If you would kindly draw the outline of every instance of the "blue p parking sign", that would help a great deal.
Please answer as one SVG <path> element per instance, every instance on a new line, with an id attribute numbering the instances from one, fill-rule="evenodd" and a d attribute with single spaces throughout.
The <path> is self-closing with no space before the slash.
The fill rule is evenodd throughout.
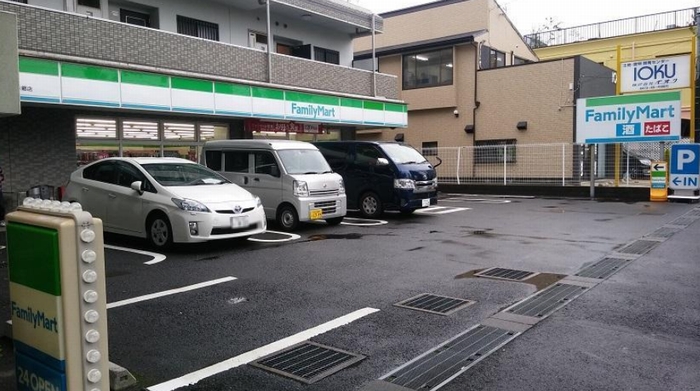
<path id="1" fill-rule="evenodd" d="M 700 188 L 700 144 L 678 144 L 671 147 L 670 170 L 669 187 L 678 190 L 694 190 Z"/>

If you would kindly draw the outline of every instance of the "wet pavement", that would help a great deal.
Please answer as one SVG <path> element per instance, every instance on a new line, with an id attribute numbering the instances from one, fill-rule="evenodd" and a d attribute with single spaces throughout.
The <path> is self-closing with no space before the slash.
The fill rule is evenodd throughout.
<path id="1" fill-rule="evenodd" d="M 329 227 L 322 223 L 303 225 L 294 239 L 269 233 L 259 241 L 225 241 L 176 247 L 165 259 L 149 265 L 150 255 L 112 249 L 106 250 L 108 303 L 126 302 L 145 295 L 231 277 L 206 287 L 109 309 L 110 360 L 134 372 L 143 387 L 166 390 L 168 382 L 233 358 L 243 363 L 199 380 L 190 390 L 359 390 L 455 336 L 590 265 L 695 209 L 697 205 L 665 203 L 622 203 L 564 199 L 491 198 L 443 195 L 438 210 L 407 216 L 387 213 L 381 226 L 349 218 L 352 224 Z M 700 277 L 700 216 L 691 223 L 629 264 L 489 355 L 441 388 L 445 390 L 579 389 L 698 390 L 700 353 L 700 299 L 697 282 Z M 309 385 L 247 365 L 248 353 L 262 357 L 276 351 L 268 347 L 293 336 L 367 357 L 362 361 Z M 447 316 L 402 308 L 394 305 L 425 292 L 475 302 Z M 14 390 L 10 340 L 0 338 L 0 389 Z M 495 267 L 540 273 L 522 283 L 483 277 L 474 274 Z M 10 317 L 6 267 L 0 266 L 0 320 Z M 108 245 L 150 251 L 142 241 L 108 234 Z M 169 385 L 187 385 L 186 380 Z"/>

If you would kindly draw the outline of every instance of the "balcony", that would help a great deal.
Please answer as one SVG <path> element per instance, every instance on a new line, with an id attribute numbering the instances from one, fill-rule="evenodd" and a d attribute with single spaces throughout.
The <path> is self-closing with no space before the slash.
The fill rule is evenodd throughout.
<path id="1" fill-rule="evenodd" d="M 523 40 L 533 49 L 561 45 L 633 34 L 647 33 L 691 26 L 695 25 L 696 14 L 700 8 L 689 8 L 680 10 L 648 15 L 574 27 L 546 31 L 525 35 Z"/>
<path id="2" fill-rule="evenodd" d="M 0 11 L 17 14 L 20 55 L 48 58 L 165 73 L 172 73 L 194 77 L 246 81 L 346 94 L 365 96 L 374 96 L 373 77 L 371 72 L 278 54 L 272 54 L 272 68 L 269 74 L 267 53 L 260 50 L 213 41 L 92 17 L 41 8 L 0 0 Z M 377 74 L 377 96 L 398 100 L 399 94 L 396 76 Z"/>

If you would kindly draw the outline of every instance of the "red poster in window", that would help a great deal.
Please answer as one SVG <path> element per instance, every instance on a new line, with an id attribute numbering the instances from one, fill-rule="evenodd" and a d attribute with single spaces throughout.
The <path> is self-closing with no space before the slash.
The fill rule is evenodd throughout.
<path id="1" fill-rule="evenodd" d="M 244 122 L 244 129 L 248 132 L 273 132 L 306 133 L 319 134 L 324 131 L 324 127 L 320 124 L 297 123 L 293 122 L 286 122 L 264 121 L 257 119 L 246 119 Z"/>
<path id="2" fill-rule="evenodd" d="M 644 135 L 652 136 L 665 135 L 670 135 L 671 131 L 671 126 L 669 121 L 661 121 L 657 122 L 644 122 Z"/>

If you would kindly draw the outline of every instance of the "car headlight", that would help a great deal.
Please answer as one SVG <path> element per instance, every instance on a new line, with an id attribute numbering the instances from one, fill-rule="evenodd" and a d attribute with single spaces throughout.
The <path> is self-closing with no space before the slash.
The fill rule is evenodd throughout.
<path id="1" fill-rule="evenodd" d="M 187 211 L 210 212 L 210 210 L 206 206 L 199 202 L 194 200 L 188 199 L 183 199 L 171 198 L 172 201 L 179 209 Z"/>
<path id="2" fill-rule="evenodd" d="M 256 207 L 260 207 L 262 206 L 262 202 L 260 198 L 260 197 L 255 196 L 257 197 L 255 197 L 256 201 Z"/>
<path id="3" fill-rule="evenodd" d="M 345 194 L 345 190 L 344 183 L 343 179 L 340 179 L 339 182 L 339 194 Z"/>
<path id="4" fill-rule="evenodd" d="M 436 176 L 432 181 L 432 185 L 433 187 L 437 187 L 438 185 L 438 179 Z"/>
<path id="5" fill-rule="evenodd" d="M 293 181 L 293 194 L 296 196 L 304 197 L 308 197 L 309 196 L 309 192 L 307 183 L 304 181 L 295 181 L 297 180 Z"/>
<path id="6" fill-rule="evenodd" d="M 415 181 L 411 179 L 395 179 L 394 182 L 394 188 L 397 189 L 411 190 L 415 189 Z"/>

